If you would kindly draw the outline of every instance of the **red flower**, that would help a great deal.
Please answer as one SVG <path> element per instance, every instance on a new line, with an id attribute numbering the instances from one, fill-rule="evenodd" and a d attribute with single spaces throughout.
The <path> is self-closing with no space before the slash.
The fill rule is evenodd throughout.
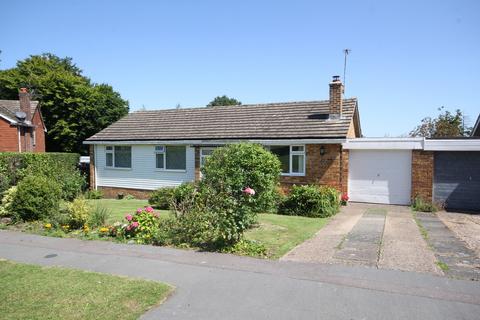
<path id="1" fill-rule="evenodd" d="M 344 193 L 343 195 L 342 193 L 341 200 L 346 202 L 347 200 L 348 202 L 349 198 L 347 194 L 348 193 Z"/>

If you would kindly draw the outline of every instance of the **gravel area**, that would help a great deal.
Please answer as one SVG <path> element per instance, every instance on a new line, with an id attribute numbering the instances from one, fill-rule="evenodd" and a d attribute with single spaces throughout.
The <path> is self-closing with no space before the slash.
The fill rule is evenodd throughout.
<path id="1" fill-rule="evenodd" d="M 470 249 L 472 249 L 480 258 L 480 214 L 474 214 L 460 213 L 440 211 L 436 214 L 440 219 L 455 235 L 466 243 Z"/>

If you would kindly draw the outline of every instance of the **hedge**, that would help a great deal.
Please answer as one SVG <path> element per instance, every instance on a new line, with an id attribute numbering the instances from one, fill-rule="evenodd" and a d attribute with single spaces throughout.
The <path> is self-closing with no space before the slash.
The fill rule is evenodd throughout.
<path id="1" fill-rule="evenodd" d="M 4 191 L 10 187 L 18 184 L 24 178 L 31 175 L 38 176 L 42 175 L 57 182 L 62 187 L 62 198 L 69 200 L 73 199 L 81 190 L 85 185 L 85 178 L 82 176 L 77 168 L 79 159 L 79 154 L 73 153 L 27 153 L 5 152 L 0 154 L 0 192 Z"/>

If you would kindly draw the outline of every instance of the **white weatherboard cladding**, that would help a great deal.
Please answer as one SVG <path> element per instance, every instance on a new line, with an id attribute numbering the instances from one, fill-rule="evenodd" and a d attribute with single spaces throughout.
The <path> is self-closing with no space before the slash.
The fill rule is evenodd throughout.
<path id="1" fill-rule="evenodd" d="M 163 187 L 177 186 L 184 182 L 193 181 L 195 177 L 194 148 L 186 146 L 186 170 L 168 171 L 163 171 L 156 169 L 154 145 L 132 145 L 132 169 L 127 169 L 105 168 L 105 145 L 96 145 L 95 161 L 97 176 L 97 186 L 125 188 L 153 190 Z"/>
<path id="2" fill-rule="evenodd" d="M 406 205 L 410 204 L 411 183 L 411 161 L 412 155 L 411 150 L 350 150 L 349 157 L 349 196 L 351 201 L 388 204 Z"/>

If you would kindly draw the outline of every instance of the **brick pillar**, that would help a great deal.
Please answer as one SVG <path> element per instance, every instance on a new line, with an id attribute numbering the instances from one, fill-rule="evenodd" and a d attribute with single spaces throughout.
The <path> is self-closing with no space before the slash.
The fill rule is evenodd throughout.
<path id="1" fill-rule="evenodd" d="M 430 151 L 412 150 L 412 180 L 411 195 L 412 201 L 418 196 L 429 202 L 433 202 L 433 177 L 434 157 L 434 153 Z"/>
<path id="2" fill-rule="evenodd" d="M 95 189 L 95 182 L 96 184 L 95 177 L 95 169 L 96 171 L 95 164 L 95 160 L 94 145 L 90 145 L 89 148 L 90 163 L 89 170 L 90 189 L 93 190 Z"/>
<path id="3" fill-rule="evenodd" d="M 200 179 L 200 147 L 196 146 L 194 147 L 195 159 L 195 181 L 199 181 Z"/>
<path id="4" fill-rule="evenodd" d="M 341 189 L 342 193 L 344 193 L 348 194 L 348 185 L 349 165 L 349 150 L 346 150 L 342 148 L 341 155 Z"/>

